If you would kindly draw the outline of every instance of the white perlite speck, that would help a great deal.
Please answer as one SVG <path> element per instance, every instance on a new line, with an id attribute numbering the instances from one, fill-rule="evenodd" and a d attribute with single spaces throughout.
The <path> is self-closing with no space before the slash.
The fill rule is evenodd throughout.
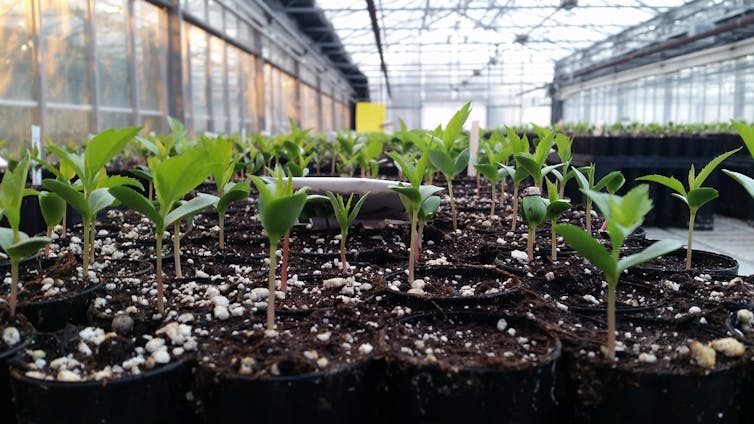
<path id="1" fill-rule="evenodd" d="M 657 358 L 655 354 L 649 353 L 641 353 L 638 358 L 639 362 L 649 363 L 653 363 L 657 361 Z"/>
<path id="2" fill-rule="evenodd" d="M 81 377 L 77 374 L 71 371 L 67 370 L 63 369 L 65 370 L 60 370 L 57 375 L 57 380 L 67 382 L 76 382 L 81 381 Z"/>
<path id="3" fill-rule="evenodd" d="M 500 318 L 497 322 L 497 329 L 500 331 L 505 331 L 507 327 L 507 322 L 504 318 Z"/>
<path id="4" fill-rule="evenodd" d="M 10 347 L 17 345 L 21 341 L 21 337 L 20 333 L 17 328 L 13 327 L 8 327 L 3 330 L 2 338 L 6 345 Z"/>
<path id="5" fill-rule="evenodd" d="M 518 250 L 513 250 L 511 253 L 511 257 L 521 263 L 524 264 L 528 262 L 528 254 L 525 252 Z"/>
<path id="6" fill-rule="evenodd" d="M 230 312 L 229 312 L 227 307 L 226 306 L 216 305 L 214 309 L 214 317 L 220 320 L 227 320 L 230 316 Z"/>
<path id="7" fill-rule="evenodd" d="M 730 337 L 725 338 L 717 339 L 710 342 L 710 346 L 717 352 L 722 354 L 728 357 L 735 357 L 742 356 L 745 351 L 745 346 L 740 342 L 734 338 Z"/>
<path id="8" fill-rule="evenodd" d="M 555 278 L 555 276 L 553 272 L 552 271 L 545 273 L 545 279 L 548 281 L 553 281 Z"/>
<path id="9" fill-rule="evenodd" d="M 368 343 L 364 343 L 359 346 L 359 352 L 365 355 L 366 355 L 370 354 L 373 350 L 373 346 L 372 345 Z"/>
<path id="10" fill-rule="evenodd" d="M 157 337 L 150 340 L 145 344 L 145 348 L 149 353 L 153 353 L 158 351 L 162 349 L 165 345 L 165 340 L 161 338 Z"/>
<path id="11" fill-rule="evenodd" d="M 702 312 L 701 308 L 697 306 L 693 306 L 689 308 L 689 313 L 692 314 L 698 314 Z"/>
<path id="12" fill-rule="evenodd" d="M 155 363 L 164 364 L 169 363 L 170 361 L 170 357 L 169 353 L 165 350 L 161 350 L 154 352 L 151 356 Z"/>

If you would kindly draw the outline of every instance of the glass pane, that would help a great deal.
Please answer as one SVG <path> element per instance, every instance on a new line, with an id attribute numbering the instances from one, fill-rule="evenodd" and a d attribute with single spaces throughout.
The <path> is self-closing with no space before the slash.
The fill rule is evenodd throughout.
<path id="1" fill-rule="evenodd" d="M 298 125 L 301 125 L 301 117 L 300 104 L 298 94 L 298 81 L 290 75 L 281 72 L 282 95 L 285 103 L 284 108 L 284 114 L 285 112 L 284 120 L 285 124 L 284 127 L 287 131 L 290 128 L 289 119 L 293 119 Z"/>
<path id="2" fill-rule="evenodd" d="M 242 62 L 242 69 L 241 88 L 243 99 L 243 109 L 242 114 L 244 122 L 244 127 L 250 132 L 259 131 L 259 126 L 257 100 L 258 97 L 256 89 L 256 64 L 254 56 L 241 52 Z"/>
<path id="3" fill-rule="evenodd" d="M 0 102 L 0 138 L 9 140 L 5 147 L 11 154 L 20 153 L 22 148 L 26 148 L 31 135 L 29 127 L 33 124 L 34 112 L 33 108 L 13 106 L 3 106 Z"/>
<path id="4" fill-rule="evenodd" d="M 96 55 L 97 60 L 99 100 L 101 105 L 116 107 L 130 107 L 131 91 L 130 79 L 128 73 L 129 67 L 128 60 L 126 27 L 127 28 L 126 4 L 125 0 L 100 0 L 95 3 Z"/>
<path id="5" fill-rule="evenodd" d="M 208 21 L 210 26 L 218 31 L 223 32 L 223 9 L 221 5 L 217 2 L 213 0 L 208 0 L 207 9 L 208 7 Z"/>
<path id="6" fill-rule="evenodd" d="M 101 121 L 100 124 L 102 128 L 121 128 L 126 127 L 131 125 L 131 119 L 132 115 L 125 113 L 119 113 L 101 112 L 100 117 Z"/>
<path id="7" fill-rule="evenodd" d="M 166 133 L 169 129 L 167 128 L 166 119 L 162 116 L 152 116 L 148 115 L 146 116 L 142 116 L 140 126 L 144 127 L 142 133 L 147 133 L 153 132 L 156 134 L 162 134 Z"/>
<path id="8" fill-rule="evenodd" d="M 87 32 L 87 0 L 72 0 L 63 2 L 54 0 L 40 0 L 41 14 L 41 41 L 43 45 L 47 82 L 47 99 L 52 102 L 76 104 L 90 104 L 89 67 L 90 60 L 88 51 L 89 43 Z"/>
<path id="9" fill-rule="evenodd" d="M 165 105 L 167 80 L 166 75 L 166 49 L 165 36 L 167 32 L 166 13 L 159 8 L 143 1 L 139 1 L 134 4 L 134 17 L 136 72 L 139 85 L 139 104 L 142 114 L 146 111 L 157 111 L 164 112 L 166 109 Z"/>
<path id="10" fill-rule="evenodd" d="M 228 132 L 233 133 L 240 133 L 240 129 L 241 125 L 240 120 L 241 95 L 240 76 L 240 66 L 239 59 L 241 52 L 234 47 L 228 46 L 227 51 L 227 67 L 228 89 L 228 102 L 229 108 L 228 112 L 229 126 Z"/>
<path id="11" fill-rule="evenodd" d="M 210 92 L 212 116 L 212 131 L 219 133 L 227 132 L 227 117 L 225 93 L 225 66 L 224 62 L 225 54 L 225 43 L 221 40 L 215 37 L 210 37 L 211 82 Z"/>
<path id="12" fill-rule="evenodd" d="M 207 106 L 207 92 L 208 88 L 207 79 L 207 34 L 202 30 L 197 27 L 191 26 L 187 32 L 188 37 L 189 61 L 191 100 L 191 106 L 193 122 L 193 130 L 196 132 L 202 132 L 207 130 L 208 111 Z"/>
<path id="13" fill-rule="evenodd" d="M 334 129 L 333 124 L 333 102 L 331 97 L 323 94 L 322 99 L 322 130 L 328 132 L 326 131 L 331 131 Z"/>
<path id="14" fill-rule="evenodd" d="M 47 120 L 46 123 L 46 136 L 50 137 L 56 144 L 67 144 L 70 142 L 81 143 L 92 131 L 90 130 L 91 126 L 90 121 L 92 115 L 90 111 L 86 111 L 49 108 L 46 113 Z"/>
<path id="15" fill-rule="evenodd" d="M 206 9 L 205 0 L 184 0 L 183 5 L 184 3 L 184 11 L 188 12 L 194 16 L 203 20 L 205 19 L 206 13 Z"/>
<path id="16" fill-rule="evenodd" d="M 303 128 L 307 129 L 311 129 L 315 131 L 319 131 L 319 109 L 316 89 L 306 84 L 301 84 L 302 121 L 301 123 Z"/>
<path id="17" fill-rule="evenodd" d="M 33 72 L 32 64 L 34 51 L 30 2 L 24 1 L 0 5 L 0 55 L 0 94 L 0 99 L 11 100 L 33 100 Z M 2 129 L 9 128 L 3 125 Z"/>

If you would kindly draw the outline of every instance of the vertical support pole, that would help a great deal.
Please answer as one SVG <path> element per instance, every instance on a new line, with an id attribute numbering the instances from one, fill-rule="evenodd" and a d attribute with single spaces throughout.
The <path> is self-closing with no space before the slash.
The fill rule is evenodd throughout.
<path id="1" fill-rule="evenodd" d="M 479 131 L 480 127 L 478 119 L 471 122 L 470 136 L 469 139 L 469 154 L 470 152 L 469 162 L 467 170 L 467 176 L 476 176 L 477 172 L 475 165 L 477 159 L 479 150 Z M 495 189 L 493 186 L 493 190 Z"/>
<path id="2" fill-rule="evenodd" d="M 184 82 L 183 31 L 181 11 L 179 2 L 175 2 L 172 6 L 167 8 L 167 29 L 168 31 L 167 46 L 167 111 L 169 116 L 174 117 L 186 123 L 187 113 L 186 100 L 190 98 L 190 67 L 186 68 L 187 89 L 184 93 Z M 195 124 L 193 122 L 187 122 L 186 127 L 193 129 Z M 190 57 L 189 47 L 186 45 L 186 58 Z M 193 112 L 191 115 L 193 120 Z"/>

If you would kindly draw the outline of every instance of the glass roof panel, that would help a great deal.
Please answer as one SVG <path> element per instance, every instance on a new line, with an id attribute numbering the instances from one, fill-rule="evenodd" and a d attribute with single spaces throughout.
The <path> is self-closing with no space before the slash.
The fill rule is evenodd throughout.
<path id="1" fill-rule="evenodd" d="M 516 102 L 526 92 L 542 88 L 553 79 L 554 62 L 587 47 L 627 28 L 649 20 L 660 13 L 688 2 L 683 0 L 425 0 L 375 0 L 390 87 L 393 96 L 388 95 L 370 19 L 365 0 L 316 0 L 317 5 L 324 10 L 352 59 L 369 79 L 372 101 L 398 106 L 425 101 L 481 100 L 490 103 Z"/>

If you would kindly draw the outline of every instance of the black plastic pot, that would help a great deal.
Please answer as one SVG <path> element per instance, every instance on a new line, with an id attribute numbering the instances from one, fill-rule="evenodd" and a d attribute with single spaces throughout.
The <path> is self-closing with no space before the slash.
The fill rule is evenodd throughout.
<path id="1" fill-rule="evenodd" d="M 732 257 L 716 253 L 693 249 L 692 252 L 692 268 L 695 272 L 724 277 L 732 277 L 738 275 L 739 265 L 738 261 Z M 637 272 L 650 275 L 669 275 L 686 271 L 682 266 L 679 268 L 668 268 L 659 266 L 650 262 L 638 266 L 633 269 Z M 685 263 L 686 253 L 686 249 L 682 248 L 665 255 L 666 257 L 671 256 L 677 258 L 680 263 Z M 697 264 L 711 261 L 718 261 L 725 265 L 712 268 Z"/>
<path id="2" fill-rule="evenodd" d="M 385 411 L 388 416 L 387 422 L 416 423 L 548 423 L 556 421 L 558 414 L 558 404 L 555 395 L 561 346 L 557 338 L 533 322 L 526 319 L 504 316 L 510 326 L 515 327 L 522 336 L 536 332 L 546 334 L 554 347 L 546 357 L 526 368 L 487 367 L 483 368 L 466 367 L 461 364 L 420 364 L 407 360 L 398 352 L 392 352 L 387 365 L 387 394 Z M 439 317 L 455 323 L 473 321 L 488 324 L 495 332 L 500 315 L 468 312 L 417 314 L 405 319 L 401 323 L 408 323 L 431 317 Z"/>
<path id="3" fill-rule="evenodd" d="M 459 275 L 463 278 L 475 279 L 486 278 L 515 279 L 516 287 L 506 290 L 502 290 L 496 293 L 470 296 L 453 296 L 419 295 L 386 289 L 385 296 L 397 303 L 417 309 L 435 308 L 439 306 L 450 307 L 458 307 L 475 306 L 487 304 L 493 304 L 512 295 L 517 292 L 519 283 L 516 276 L 496 268 L 477 266 L 447 265 L 435 265 L 431 266 L 418 266 L 415 270 L 415 279 L 427 275 L 441 276 L 454 275 Z M 407 277 L 404 271 L 395 271 L 384 276 L 384 281 L 388 282 L 399 278 L 405 285 Z"/>
<path id="4" fill-rule="evenodd" d="M 25 341 L 10 349 L 0 352 L 0 423 L 8 424 L 12 424 L 16 422 L 12 391 L 10 383 L 10 377 L 8 367 L 8 361 L 19 352 L 30 344 L 31 340 L 30 335 Z"/>
<path id="5" fill-rule="evenodd" d="M 65 382 L 40 380 L 26 377 L 22 369 L 12 364 L 10 369 L 12 386 L 15 397 L 17 417 L 20 424 L 80 424 L 84 423 L 135 424 L 195 423 L 199 422 L 186 396 L 191 390 L 192 373 L 190 360 L 180 360 L 154 370 L 146 371 L 139 375 L 107 381 Z"/>
<path id="6" fill-rule="evenodd" d="M 103 284 L 97 284 L 71 294 L 67 297 L 63 298 L 23 303 L 19 303 L 18 308 L 18 312 L 24 314 L 32 325 L 39 331 L 49 332 L 58 330 L 69 323 L 83 325 L 87 324 L 87 311 L 90 303 L 98 291 L 102 290 Z"/>
<path id="7" fill-rule="evenodd" d="M 202 414 L 207 423 L 240 423 L 244 422 L 277 423 L 300 423 L 311 422 L 334 423 L 365 423 L 372 422 L 373 415 L 372 408 L 377 406 L 374 398 L 376 370 L 380 367 L 377 361 L 369 360 L 330 373 L 318 373 L 296 376 L 253 378 L 246 376 L 221 374 L 210 368 L 201 365 L 197 367 L 196 375 L 197 387 L 202 406 Z"/>
<path id="8" fill-rule="evenodd" d="M 743 365 L 739 364 L 704 374 L 642 373 L 605 365 L 577 364 L 571 359 L 568 366 L 575 373 L 579 374 L 585 384 L 569 386 L 570 397 L 564 401 L 572 407 L 571 423 L 608 423 L 612 424 L 659 423 L 736 423 L 740 415 L 740 404 L 744 376 Z"/>

